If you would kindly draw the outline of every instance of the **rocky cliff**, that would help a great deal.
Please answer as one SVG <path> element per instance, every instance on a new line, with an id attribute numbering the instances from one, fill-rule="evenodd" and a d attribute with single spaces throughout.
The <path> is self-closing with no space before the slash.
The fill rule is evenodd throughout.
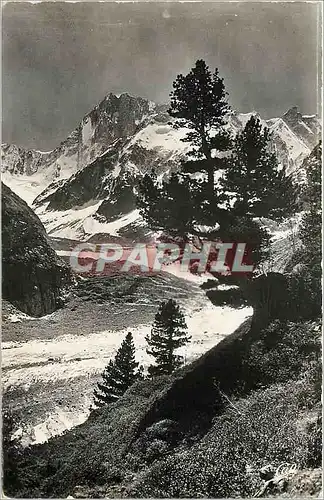
<path id="1" fill-rule="evenodd" d="M 57 257 L 55 252 L 49 244 L 45 229 L 36 214 L 29 208 L 25 202 L 9 189 L 6 185 L 2 184 L 2 290 L 3 298 L 8 300 L 22 311 L 33 316 L 41 316 L 52 312 L 62 304 L 62 294 L 71 281 L 70 271 L 63 261 Z"/>

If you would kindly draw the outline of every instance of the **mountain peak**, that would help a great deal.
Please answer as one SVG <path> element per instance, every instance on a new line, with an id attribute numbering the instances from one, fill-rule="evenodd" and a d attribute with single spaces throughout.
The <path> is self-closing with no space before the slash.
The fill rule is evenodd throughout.
<path id="1" fill-rule="evenodd" d="M 320 124 L 316 115 L 302 115 L 297 106 L 293 106 L 281 117 L 284 121 L 301 140 L 311 149 L 316 145 L 319 139 L 320 131 Z"/>
<path id="2" fill-rule="evenodd" d="M 186 131 L 172 129 L 166 105 L 157 105 L 144 98 L 127 93 L 115 94 L 110 91 L 80 122 L 70 135 L 51 153 L 43 154 L 33 151 L 25 151 L 10 145 L 3 146 L 3 167 L 6 182 L 31 204 L 37 197 L 37 212 L 53 234 L 74 239 L 87 238 L 90 234 L 111 232 L 111 222 L 120 217 L 123 223 L 126 214 L 135 212 L 134 193 L 140 177 L 153 168 L 163 177 L 168 172 L 177 170 L 189 145 L 181 140 Z M 320 123 L 315 116 L 302 116 L 295 105 L 281 117 L 262 121 L 262 125 L 268 125 L 273 133 L 272 144 L 280 163 L 286 167 L 289 173 L 299 170 L 304 159 L 311 151 L 320 131 Z M 242 113 L 232 110 L 228 125 L 233 135 L 240 132 L 252 115 L 260 117 L 259 112 Z M 47 203 L 55 199 L 55 211 L 47 210 Z M 82 207 L 75 210 L 75 216 L 68 212 L 74 207 Z M 62 213 L 66 213 L 66 225 L 62 221 Z M 63 198 L 68 200 L 69 206 L 60 202 Z"/>
<path id="3" fill-rule="evenodd" d="M 116 102 L 120 103 L 129 102 L 135 103 L 133 102 L 142 102 L 140 103 L 150 102 L 147 98 L 143 98 L 143 97 L 131 94 L 127 92 L 117 93 L 109 92 L 104 98 L 96 107 L 102 105 L 103 103 L 112 102 L 116 103 Z"/>
<path id="4" fill-rule="evenodd" d="M 282 117 L 285 121 L 303 120 L 307 120 L 306 121 L 311 119 L 318 120 L 318 116 L 317 114 L 303 115 L 300 111 L 298 107 L 299 106 L 293 106 L 287 110 Z"/>
<path id="5" fill-rule="evenodd" d="M 290 108 L 284 114 L 282 118 L 285 120 L 294 120 L 300 118 L 302 118 L 302 114 L 299 111 L 299 110 L 298 106 L 294 106 Z"/>

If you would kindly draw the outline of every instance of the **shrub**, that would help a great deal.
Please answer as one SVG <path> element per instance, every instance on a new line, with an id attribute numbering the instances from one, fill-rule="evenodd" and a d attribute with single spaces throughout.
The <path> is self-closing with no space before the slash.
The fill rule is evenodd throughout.
<path id="1" fill-rule="evenodd" d="M 274 469 L 284 462 L 295 463 L 299 469 L 311 463 L 317 464 L 320 440 L 319 425 L 311 431 L 303 423 L 308 414 L 300 408 L 300 392 L 309 389 L 309 384 L 306 380 L 274 385 L 269 388 L 253 392 L 248 397 L 236 400 L 223 414 L 215 417 L 212 427 L 204 437 L 189 449 L 180 449 L 172 456 L 154 463 L 151 467 L 140 475 L 130 491 L 130 495 L 144 497 L 158 497 L 162 498 L 173 497 L 207 497 L 218 498 L 242 496 L 253 496 L 262 485 L 258 472 L 261 467 L 271 464 Z"/>
<path id="2" fill-rule="evenodd" d="M 12 434 L 16 430 L 17 424 L 13 415 L 10 410 L 4 410 L 2 417 L 2 444 L 3 456 L 2 454 L 3 462 L 3 487 L 7 495 L 20 486 L 19 473 L 17 463 L 22 450 L 20 443 L 17 439 L 13 439 Z"/>
<path id="3" fill-rule="evenodd" d="M 260 333 L 258 340 L 254 340 L 250 345 L 244 357 L 243 364 L 244 377 L 246 386 L 263 386 L 295 379 L 304 373 L 312 369 L 315 384 L 316 372 L 320 358 L 321 348 L 319 326 L 313 322 L 301 322 L 295 323 L 277 320 L 274 321 Z"/>
<path id="4" fill-rule="evenodd" d="M 308 424 L 307 429 L 308 435 L 307 458 L 306 467 L 312 468 L 321 467 L 322 463 L 322 416 L 318 414 L 316 421 Z"/>
<path id="5" fill-rule="evenodd" d="M 147 448 L 145 457 L 147 462 L 152 462 L 156 459 L 159 459 L 167 454 L 170 448 L 168 444 L 164 441 L 160 439 L 154 439 L 149 445 Z"/>
<path id="6" fill-rule="evenodd" d="M 297 272 L 289 277 L 290 315 L 290 319 L 314 319 L 321 315 L 322 301 L 321 276 L 321 263 L 315 263 L 312 267 L 301 266 Z"/>
<path id="7" fill-rule="evenodd" d="M 235 308 L 243 307 L 249 305 L 243 291 L 238 287 L 236 288 L 232 288 L 225 290 L 207 290 L 206 293 L 207 296 L 212 303 L 219 306 L 226 305 Z"/>

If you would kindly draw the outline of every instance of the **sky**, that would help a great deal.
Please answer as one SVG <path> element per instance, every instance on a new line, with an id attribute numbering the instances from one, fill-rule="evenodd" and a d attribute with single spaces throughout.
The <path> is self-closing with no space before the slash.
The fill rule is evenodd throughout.
<path id="1" fill-rule="evenodd" d="M 84 115 L 108 94 L 126 92 L 160 102 L 167 102 L 173 81 L 179 73 L 186 74 L 198 59 L 204 59 L 213 71 L 217 67 L 224 80 L 231 106 L 241 112 L 257 111 L 265 118 L 280 116 L 292 106 L 298 106 L 302 114 L 318 113 L 318 76 L 320 3 L 217 2 L 119 3 L 74 2 L 6 3 L 2 12 L 2 114 L 3 118 L 2 141 L 40 150 L 52 150 L 76 127 Z"/>

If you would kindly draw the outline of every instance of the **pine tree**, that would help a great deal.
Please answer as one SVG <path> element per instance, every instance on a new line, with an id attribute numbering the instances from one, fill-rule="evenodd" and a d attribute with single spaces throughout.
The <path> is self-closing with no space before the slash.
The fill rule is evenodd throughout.
<path id="1" fill-rule="evenodd" d="M 313 150 L 305 163 L 307 180 L 304 190 L 304 197 L 306 209 L 302 219 L 299 234 L 302 244 L 302 256 L 304 263 L 309 267 L 315 268 L 319 278 L 321 274 L 322 234 L 322 205 L 321 201 L 322 185 L 322 146 L 320 142 Z"/>
<path id="2" fill-rule="evenodd" d="M 301 247 L 293 257 L 293 261 L 296 267 L 291 278 L 291 293 L 295 309 L 295 316 L 311 319 L 320 316 L 322 311 L 322 218 L 321 193 L 322 150 L 320 142 L 314 149 L 308 158 L 305 159 L 303 165 L 306 170 L 307 180 L 304 190 L 304 202 L 306 210 L 303 215 L 299 229 L 299 235 L 301 242 Z"/>
<path id="3" fill-rule="evenodd" d="M 172 125 L 176 128 L 184 126 L 190 130 L 182 140 L 193 144 L 192 150 L 187 153 L 187 159 L 181 163 L 181 172 L 172 174 L 169 180 L 160 181 L 148 175 L 140 184 L 137 202 L 141 214 L 153 230 L 163 230 L 172 237 L 179 236 L 185 241 L 192 235 L 214 241 L 233 242 L 246 242 L 255 266 L 266 258 L 269 245 L 269 235 L 257 220 L 261 217 L 270 217 L 275 220 L 279 220 L 289 215 L 294 209 L 296 193 L 290 178 L 286 176 L 285 169 L 279 169 L 275 155 L 269 151 L 270 134 L 267 129 L 262 129 L 260 121 L 253 116 L 234 142 L 225 127 L 230 109 L 227 103 L 224 83 L 217 70 L 212 74 L 204 61 L 199 60 L 187 76 L 179 75 L 174 83 L 169 112 L 175 120 Z"/>
<path id="4" fill-rule="evenodd" d="M 228 160 L 224 154 L 231 147 L 231 137 L 229 133 L 224 127 L 227 121 L 230 110 L 223 80 L 219 75 L 217 67 L 212 75 L 204 60 L 197 60 L 194 68 L 186 75 L 178 75 L 173 85 L 169 114 L 176 119 L 173 123 L 174 128 L 185 126 L 189 131 L 182 141 L 191 143 L 194 147 L 189 151 L 187 161 L 182 161 L 182 176 L 188 175 L 192 205 L 192 222 L 212 225 L 216 222 L 214 218 L 227 220 L 225 211 L 219 206 L 223 199 L 222 193 L 215 189 L 215 173 L 225 168 Z"/>
<path id="5" fill-rule="evenodd" d="M 171 373 L 183 363 L 183 357 L 174 353 L 175 351 L 189 342 L 191 337 L 187 336 L 187 327 L 184 316 L 176 302 L 172 298 L 167 302 L 162 302 L 155 316 L 155 320 L 150 335 L 145 337 L 149 347 L 146 352 L 155 358 L 155 364 L 150 366 L 148 370 L 149 374 L 153 376 Z"/>
<path id="6" fill-rule="evenodd" d="M 187 76 L 179 75 L 173 85 L 169 115 L 176 119 L 171 123 L 174 128 L 185 126 L 189 131 L 182 141 L 191 143 L 193 147 L 188 155 L 188 160 L 182 162 L 180 173 L 173 173 L 168 181 L 158 183 L 155 174 L 151 175 L 147 174 L 140 184 L 137 202 L 141 214 L 153 230 L 163 230 L 184 237 L 188 234 L 197 234 L 197 225 L 215 225 L 215 220 L 224 219 L 224 224 L 228 223 L 228 212 L 219 206 L 223 201 L 223 194 L 215 189 L 215 172 L 226 167 L 228 159 L 224 155 L 231 145 L 231 136 L 224 128 L 230 108 L 227 103 L 224 82 L 219 76 L 217 68 L 212 75 L 204 60 L 198 60 L 195 66 Z"/>
<path id="7" fill-rule="evenodd" d="M 132 334 L 128 333 L 126 336 L 117 352 L 114 360 L 110 360 L 102 374 L 102 381 L 97 383 L 97 387 L 94 391 L 94 403 L 97 408 L 103 406 L 107 405 L 118 400 L 133 383 L 143 377 L 142 372 L 142 368 L 137 369 L 139 364 L 135 360 L 135 349 Z"/>
<path id="8" fill-rule="evenodd" d="M 230 193 L 234 200 L 233 213 L 238 216 L 263 217 L 273 218 L 278 220 L 291 214 L 295 207 L 296 192 L 291 179 L 287 176 L 284 168 L 279 168 L 276 156 L 270 149 L 269 145 L 271 137 L 269 129 L 262 126 L 261 120 L 253 114 L 246 124 L 242 132 L 238 133 L 234 141 L 234 145 L 228 167 L 222 180 L 222 184 L 225 190 Z"/>
<path id="9" fill-rule="evenodd" d="M 194 146 L 190 154 L 196 159 L 183 164 L 184 171 L 189 173 L 206 172 L 208 177 L 208 188 L 212 197 L 214 192 L 214 173 L 223 163 L 220 158 L 213 158 L 213 150 L 226 151 L 230 145 L 230 136 L 223 128 L 226 123 L 226 118 L 230 109 L 226 99 L 226 94 L 223 80 L 219 77 L 217 68 L 212 75 L 204 60 L 197 60 L 195 67 L 186 76 L 178 75 L 173 85 L 169 114 L 176 119 L 174 127 L 186 126 L 190 131 L 182 141 L 189 142 Z"/>
<path id="10" fill-rule="evenodd" d="M 183 236 L 191 231 L 191 221 L 192 207 L 190 187 L 187 178 L 182 178 L 177 174 L 173 173 L 167 181 L 162 181 L 159 187 L 154 171 L 151 175 L 146 174 L 140 183 L 140 188 L 141 196 L 138 196 L 137 205 L 148 224 L 154 231 L 167 230 L 169 234 L 174 234 Z"/>

